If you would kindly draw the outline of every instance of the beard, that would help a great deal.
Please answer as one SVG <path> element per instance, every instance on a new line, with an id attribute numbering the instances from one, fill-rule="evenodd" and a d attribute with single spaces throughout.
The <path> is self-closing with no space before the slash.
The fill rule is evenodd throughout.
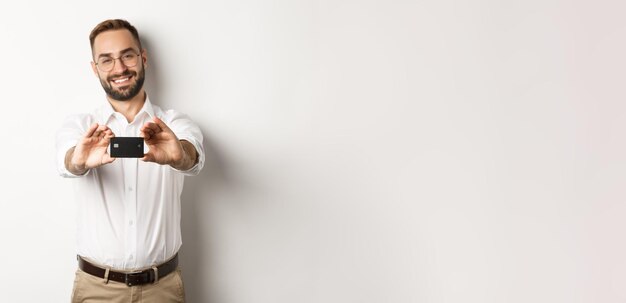
<path id="1" fill-rule="evenodd" d="M 145 69 L 142 68 L 137 74 L 137 72 L 128 70 L 121 74 L 112 75 L 104 79 L 100 78 L 100 82 L 105 92 L 111 99 L 119 101 L 127 101 L 135 97 L 141 90 L 143 86 L 145 79 Z M 134 83 L 128 86 L 122 87 L 122 89 L 113 88 L 111 84 L 113 79 L 127 76 L 132 76 L 136 79 Z"/>

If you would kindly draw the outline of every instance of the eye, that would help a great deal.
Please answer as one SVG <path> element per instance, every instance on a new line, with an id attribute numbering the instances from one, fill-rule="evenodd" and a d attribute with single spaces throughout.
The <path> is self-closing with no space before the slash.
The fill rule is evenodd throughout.
<path id="1" fill-rule="evenodd" d="M 122 56 L 122 60 L 126 61 L 131 60 L 135 58 L 135 54 L 131 53 L 127 53 Z"/>
<path id="2" fill-rule="evenodd" d="M 111 58 L 101 58 L 100 60 L 99 58 L 98 64 L 101 65 L 108 65 L 112 63 L 113 61 L 113 59 Z"/>

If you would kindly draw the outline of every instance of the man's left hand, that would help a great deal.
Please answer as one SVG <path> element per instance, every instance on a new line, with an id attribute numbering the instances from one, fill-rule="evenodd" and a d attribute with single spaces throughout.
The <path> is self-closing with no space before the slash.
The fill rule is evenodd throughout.
<path id="1" fill-rule="evenodd" d="M 149 150 L 141 160 L 149 162 L 153 162 L 164 165 L 169 165 L 177 169 L 185 169 L 189 160 L 181 142 L 174 133 L 161 119 L 154 117 L 152 122 L 146 122 L 139 132 L 144 139 L 149 148 Z"/>

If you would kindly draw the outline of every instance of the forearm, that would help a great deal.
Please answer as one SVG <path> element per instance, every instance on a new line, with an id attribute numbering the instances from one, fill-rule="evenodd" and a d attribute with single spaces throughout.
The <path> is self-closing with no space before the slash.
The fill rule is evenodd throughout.
<path id="1" fill-rule="evenodd" d="M 183 150 L 183 155 L 181 159 L 175 163 L 170 164 L 172 167 L 178 170 L 185 171 L 190 169 L 197 164 L 198 160 L 198 154 L 193 144 L 188 141 L 184 140 L 179 140 L 180 143 Z"/>
<path id="2" fill-rule="evenodd" d="M 67 170 L 71 173 L 75 175 L 81 175 L 85 174 L 88 170 L 84 164 L 82 167 L 72 164 L 72 158 L 74 153 L 75 147 L 71 147 L 67 152 L 65 158 L 65 166 Z"/>

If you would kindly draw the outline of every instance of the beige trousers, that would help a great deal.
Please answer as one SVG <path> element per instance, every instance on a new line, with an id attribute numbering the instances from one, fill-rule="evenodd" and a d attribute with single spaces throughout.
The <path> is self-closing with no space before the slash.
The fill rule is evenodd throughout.
<path id="1" fill-rule="evenodd" d="M 75 278 L 71 301 L 73 303 L 127 303 L 131 302 L 152 303 L 185 303 L 184 288 L 180 268 L 175 271 L 160 279 L 156 283 L 134 286 L 130 287 L 123 283 L 112 281 L 107 282 L 102 278 L 96 277 L 77 269 Z"/>

